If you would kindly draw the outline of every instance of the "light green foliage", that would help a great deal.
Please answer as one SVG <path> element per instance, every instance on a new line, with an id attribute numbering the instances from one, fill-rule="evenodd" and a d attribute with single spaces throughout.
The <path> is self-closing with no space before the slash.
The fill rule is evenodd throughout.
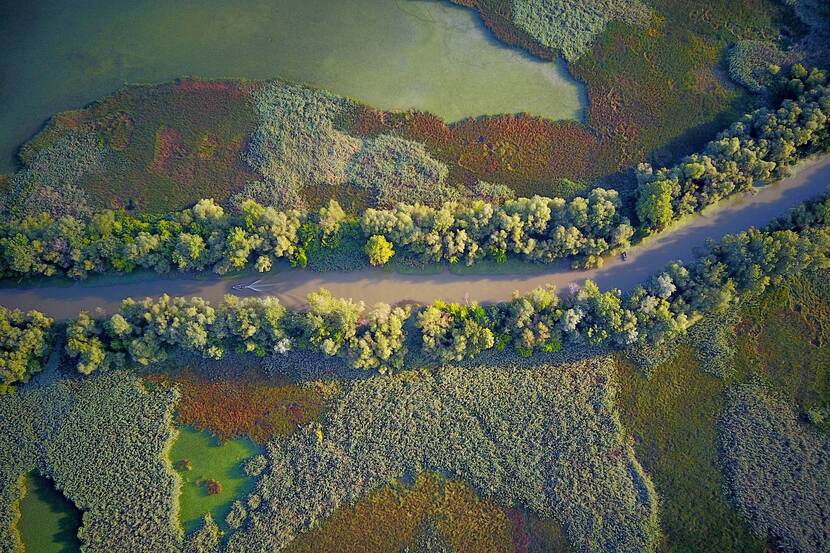
<path id="1" fill-rule="evenodd" d="M 101 338 L 103 330 L 90 315 L 88 311 L 82 311 L 76 319 L 68 322 L 66 334 L 66 352 L 70 358 L 77 359 L 76 369 L 82 374 L 87 375 L 98 369 L 108 369 L 113 364 L 118 365 L 123 364 L 124 356 L 110 351 Z M 120 314 L 112 318 L 116 321 L 112 326 L 116 335 L 126 335 L 130 333 L 126 326 L 126 321 Z"/>
<path id="2" fill-rule="evenodd" d="M 645 229 L 660 229 L 672 219 L 697 212 L 735 193 L 750 191 L 754 186 L 767 184 L 785 175 L 789 167 L 809 155 L 830 150 L 830 134 L 826 131 L 830 112 L 830 88 L 826 87 L 827 77 L 825 72 L 817 70 L 809 72 L 802 66 L 797 65 L 792 68 L 789 80 L 784 79 L 786 96 L 777 110 L 762 108 L 747 114 L 707 144 L 702 152 L 688 156 L 675 166 L 654 171 L 649 164 L 641 164 L 636 173 L 640 184 L 637 210 Z"/>
<path id="3" fill-rule="evenodd" d="M 512 0 L 513 23 L 543 45 L 559 52 L 569 61 L 574 61 L 589 49 L 594 40 L 605 28 L 610 21 L 618 20 L 634 24 L 645 25 L 648 21 L 650 11 L 647 6 L 638 0 Z"/>
<path id="4" fill-rule="evenodd" d="M 375 266 L 384 265 L 394 256 L 395 252 L 392 244 L 382 235 L 371 235 L 366 243 L 365 252 L 371 265 Z"/>
<path id="5" fill-rule="evenodd" d="M 181 546 L 181 534 L 176 517 L 177 480 L 163 454 L 173 440 L 172 417 L 176 394 L 173 390 L 161 388 L 146 390 L 138 379 L 120 371 L 81 380 L 60 380 L 38 387 L 28 387 L 11 396 L 0 398 L 0 513 L 12 513 L 21 492 L 15 488 L 20 477 L 34 469 L 53 481 L 56 487 L 85 514 L 79 536 L 86 551 L 133 551 L 176 552 Z M 0 534 L 2 544 L 14 543 L 9 528 L 5 519 Z"/>
<path id="6" fill-rule="evenodd" d="M 636 207 L 637 214 L 642 225 L 648 228 L 659 229 L 664 228 L 671 223 L 674 219 L 672 204 L 672 186 L 670 182 L 662 180 L 657 180 L 644 183 L 640 189 Z"/>
<path id="7" fill-rule="evenodd" d="M 36 311 L 31 311 L 24 313 L 19 310 L 10 310 L 0 305 L 0 392 L 17 382 L 27 382 L 31 376 L 41 370 L 44 359 L 48 354 L 51 341 L 51 328 L 53 320 Z"/>
<path id="8" fill-rule="evenodd" d="M 334 298 L 328 290 L 322 289 L 307 296 L 308 308 L 303 318 L 303 325 L 308 342 L 327 355 L 332 356 L 338 355 L 343 347 L 356 335 L 359 317 L 364 308 L 364 303 L 354 303 L 351 299 L 341 298 Z"/>
<path id="9" fill-rule="evenodd" d="M 399 248 L 433 261 L 465 262 L 468 266 L 489 255 L 497 260 L 504 260 L 509 252 L 530 261 L 547 262 L 571 257 L 582 265 L 595 265 L 601 262 L 600 255 L 628 247 L 633 230 L 620 212 L 620 200 L 616 191 L 596 188 L 586 198 L 577 197 L 568 202 L 562 199 L 537 196 L 504 201 L 500 206 L 481 201 L 445 203 L 441 208 L 433 208 L 420 204 L 399 204 L 392 210 L 367 209 L 360 221 L 365 235 L 383 235 Z"/>
<path id="10" fill-rule="evenodd" d="M 418 202 L 430 205 L 439 205 L 460 196 L 457 190 L 444 184 L 449 170 L 445 164 L 431 157 L 422 144 L 389 135 L 382 135 L 367 141 L 363 149 L 355 158 L 350 169 L 350 178 L 356 185 L 373 190 L 377 206 L 390 208 L 401 202 L 411 203 Z"/>
<path id="11" fill-rule="evenodd" d="M 256 298 L 250 297 L 242 298 L 232 295 L 226 295 L 222 304 L 217 309 L 217 320 L 218 328 L 210 331 L 219 339 L 225 339 L 228 345 L 224 347 L 234 351 L 253 352 L 261 356 L 273 351 L 275 345 L 287 337 L 283 328 L 283 318 L 286 312 L 285 308 L 280 304 L 278 298 L 270 296 L 262 298 Z"/>
<path id="12" fill-rule="evenodd" d="M 757 40 L 740 40 L 729 50 L 727 55 L 730 77 L 735 81 L 755 93 L 766 91 L 768 82 L 775 76 L 770 70 L 771 66 L 778 67 L 784 62 L 785 56 L 774 43 Z"/>
<path id="13" fill-rule="evenodd" d="M 174 298 L 164 295 L 156 301 L 148 298 L 139 302 L 129 298 L 123 301 L 120 312 L 111 317 L 101 330 L 92 326 L 86 316 L 82 317 L 82 324 L 69 324 L 67 351 L 71 357 L 79 357 L 79 370 L 88 374 L 99 366 L 108 367 L 112 361 L 119 365 L 123 364 L 122 359 L 126 353 L 132 361 L 144 365 L 164 360 L 172 349 L 181 349 L 201 353 L 206 356 L 219 357 L 224 352 L 214 345 L 208 330 L 216 320 L 216 310 L 200 298 Z M 105 345 L 109 350 L 102 358 L 98 352 L 100 345 Z"/>
<path id="14" fill-rule="evenodd" d="M 346 221 L 348 217 L 339 204 L 334 199 L 330 199 L 328 204 L 320 208 L 318 212 L 318 224 L 323 234 L 325 240 L 329 240 L 335 237 L 339 232 L 341 224 Z"/>
<path id="15" fill-rule="evenodd" d="M 514 347 L 519 354 L 526 357 L 531 355 L 537 349 L 546 352 L 555 352 L 562 348 L 562 334 L 558 323 L 563 313 L 560 307 L 560 301 L 553 287 L 536 288 L 525 296 L 514 294 L 513 298 L 505 307 L 503 311 L 505 317 L 502 325 L 506 332 L 510 334 Z"/>
<path id="16" fill-rule="evenodd" d="M 423 352 L 431 357 L 444 362 L 459 361 L 473 357 L 485 350 L 492 348 L 495 344 L 492 320 L 484 308 L 474 303 L 470 305 L 449 304 L 439 300 L 421 310 L 417 317 L 417 327 L 421 330 Z"/>
<path id="17" fill-rule="evenodd" d="M 361 141 L 335 128 L 335 121 L 350 104 L 348 100 L 325 92 L 297 85 L 273 83 L 265 86 L 255 93 L 259 125 L 251 137 L 246 157 L 247 162 L 266 178 L 266 184 L 276 189 L 280 202 L 275 207 L 300 207 L 303 203 L 301 195 L 303 187 L 321 184 L 336 185 L 345 184 L 347 164 L 361 147 Z"/>
<path id="18" fill-rule="evenodd" d="M 367 313 L 365 323 L 361 324 L 355 335 L 348 341 L 348 357 L 352 367 L 363 369 L 377 369 L 382 375 L 394 370 L 403 368 L 404 358 L 406 351 L 404 326 L 411 314 L 411 307 L 393 307 L 384 303 L 378 303 Z"/>
<path id="19" fill-rule="evenodd" d="M 406 374 L 349 382 L 341 394 L 332 399 L 325 426 L 308 425 L 294 435 L 269 443 L 266 455 L 269 467 L 258 480 L 256 494 L 263 499 L 259 508 L 248 512 L 248 522 L 229 538 L 228 552 L 277 550 L 291 542 L 297 534 L 319 524 L 335 510 L 402 476 L 432 470 L 467 482 L 482 495 L 507 506 L 522 505 L 538 515 L 559 519 L 576 551 L 654 552 L 658 535 L 657 502 L 652 485 L 635 458 L 616 413 L 611 361 L 604 357 L 572 364 L 523 367 L 444 367 L 430 373 Z"/>
<path id="20" fill-rule="evenodd" d="M 720 424 L 720 451 L 729 490 L 736 504 L 758 534 L 775 539 L 777 550 L 816 553 L 827 551 L 830 546 L 830 519 L 826 516 L 830 509 L 830 440 L 827 435 L 810 431 L 799 425 L 790 406 L 772 393 L 757 385 L 742 385 L 728 392 L 725 407 Z"/>

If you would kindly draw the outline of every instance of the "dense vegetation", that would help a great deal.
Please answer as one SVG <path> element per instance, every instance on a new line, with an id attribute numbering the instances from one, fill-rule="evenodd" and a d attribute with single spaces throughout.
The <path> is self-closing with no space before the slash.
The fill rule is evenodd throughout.
<path id="1" fill-rule="evenodd" d="M 51 332 L 53 321 L 38 311 L 31 311 L 24 313 L 18 310 L 10 310 L 0 305 L 0 395 L 12 384 L 19 382 L 27 382 L 32 375 L 40 370 L 47 355 L 48 357 Z"/>
<path id="2" fill-rule="evenodd" d="M 163 388 L 147 390 L 137 378 L 120 371 L 81 380 L 58 380 L 20 391 L 0 400 L 0 483 L 0 551 L 17 553 L 21 549 L 14 525 L 23 477 L 34 469 L 52 480 L 57 488 L 84 513 L 79 538 L 89 551 L 149 550 L 163 552 L 175 552 L 182 539 L 176 515 L 177 479 L 164 455 L 173 438 L 172 411 L 176 398 L 175 390 Z"/>
<path id="3" fill-rule="evenodd" d="M 269 271 L 276 260 L 285 259 L 305 267 L 310 250 L 325 256 L 324 250 L 347 246 L 351 241 L 340 241 L 340 228 L 355 230 L 343 209 L 333 200 L 312 215 L 295 209 L 279 210 L 273 205 L 265 206 L 250 198 L 286 203 L 276 198 L 263 198 L 251 192 L 238 198 L 236 208 L 228 211 L 211 200 L 201 200 L 192 208 L 159 216 L 103 211 L 86 220 L 67 214 L 56 219 L 45 214 L 8 222 L 0 229 L 0 275 L 15 277 L 63 274 L 81 279 L 89 273 L 128 272 L 136 269 L 198 271 L 211 268 L 220 274 L 253 266 L 260 271 Z M 393 209 L 366 209 L 359 223 L 368 240 L 367 253 L 372 264 L 388 261 L 393 250 L 430 261 L 464 262 L 470 264 L 487 256 L 501 262 L 511 255 L 539 263 L 569 258 L 582 265 L 599 265 L 602 255 L 626 249 L 633 234 L 617 192 L 596 188 L 586 196 L 569 200 L 536 196 L 492 204 L 480 200 L 443 203 L 440 208 L 419 204 L 398 203 Z M 830 95 L 825 72 L 794 66 L 781 94 L 786 97 L 778 110 L 761 109 L 749 114 L 710 143 L 702 153 L 689 156 L 678 165 L 654 171 L 648 164 L 640 167 L 638 175 L 640 183 L 636 208 L 643 230 L 661 229 L 679 217 L 701 210 L 723 198 L 784 176 L 788 167 L 807 156 L 830 149 L 830 135 L 827 130 Z M 413 172 L 386 162 L 375 165 L 374 161 L 361 163 L 361 170 L 375 175 L 365 182 L 383 183 L 376 171 L 391 171 L 397 180 L 415 182 L 421 169 Z M 275 179 L 298 180 L 273 168 L 300 161 L 282 158 L 265 162 Z M 266 133 L 259 140 L 278 152 L 284 138 Z M 295 167 L 292 171 L 304 173 L 311 170 Z M 283 87 L 276 89 L 281 95 L 290 89 Z M 302 113 L 317 113 L 310 107 Z M 399 182 L 391 189 L 402 190 Z"/>
<path id="4" fill-rule="evenodd" d="M 773 537 L 779 550 L 812 553 L 823 551 L 830 545 L 830 521 L 827 516 L 827 499 L 830 495 L 830 439 L 825 433 L 818 434 L 799 427 L 791 408 L 783 399 L 758 386 L 744 385 L 728 392 L 721 424 L 721 449 L 726 478 L 730 494 L 743 514 L 747 517 L 756 533 Z"/>
<path id="5" fill-rule="evenodd" d="M 577 551 L 651 551 L 657 540 L 656 501 L 649 481 L 632 454 L 613 406 L 615 390 L 609 377 L 610 361 L 602 357 L 589 361 L 556 366 L 544 364 L 527 367 L 444 367 L 430 374 L 404 374 L 347 383 L 344 392 L 334 398 L 324 427 L 312 423 L 292 436 L 269 443 L 266 466 L 248 503 L 255 497 L 257 506 L 248 508 L 241 529 L 230 537 L 228 552 L 283 548 L 299 533 L 317 525 L 350 500 L 402 476 L 435 469 L 469 482 L 480 494 L 504 505 L 520 504 L 539 514 L 560 520 Z M 363 533 L 341 536 L 347 547 Z M 518 477 L 525 485 L 515 486 Z"/>
<path id="6" fill-rule="evenodd" d="M 750 191 L 753 186 L 781 178 L 794 163 L 812 154 L 830 151 L 830 133 L 827 128 L 830 115 L 830 88 L 824 86 L 827 81 L 827 73 L 815 69 L 810 72 L 800 66 L 794 66 L 786 88 L 797 100 L 785 99 L 777 110 L 762 108 L 746 115 L 708 144 L 702 152 L 686 157 L 677 165 L 655 171 L 647 164 L 641 164 L 637 174 L 640 184 L 637 212 L 643 226 L 652 229 L 661 229 L 676 219 L 701 210 L 734 193 Z"/>
<path id="7" fill-rule="evenodd" d="M 90 274 L 148 269 L 159 272 L 212 270 L 220 274 L 252 267 L 267 272 L 277 260 L 287 259 L 294 265 L 307 266 L 310 254 L 322 257 L 354 243 L 341 239 L 340 226 L 346 234 L 357 229 L 334 200 L 312 215 L 296 210 L 281 211 L 249 199 L 243 201 L 238 212 L 228 212 L 210 200 L 201 200 L 191 208 L 164 216 L 130 215 L 122 211 L 106 211 L 92 217 L 87 223 L 70 216 L 54 219 L 44 214 L 0 227 L 0 276 L 13 277 L 65 275 L 81 279 Z M 594 189 L 587 198 L 578 197 L 568 202 L 559 198 L 524 198 L 495 205 L 479 201 L 444 204 L 440 209 L 418 204 L 401 204 L 390 210 L 367 209 L 359 223 L 368 242 L 368 262 L 381 265 L 391 258 L 390 246 L 409 256 L 433 262 L 441 261 L 473 263 L 488 256 L 503 261 L 511 254 L 530 261 L 549 262 L 565 258 L 584 265 L 597 265 L 601 255 L 627 248 L 634 230 L 620 214 L 620 202 L 616 191 Z M 378 239 L 387 238 L 388 246 Z"/>
<path id="8" fill-rule="evenodd" d="M 620 347 L 658 344 L 681 333 L 703 313 L 723 311 L 740 300 L 757 295 L 791 275 L 830 266 L 830 198 L 807 203 L 770 224 L 766 230 L 752 229 L 708 244 L 703 254 L 690 263 L 675 262 L 624 297 L 619 290 L 602 291 L 590 280 L 574 294 L 559 298 L 553 289 L 540 289 L 506 303 L 486 307 L 436 302 L 422 309 L 417 316 L 423 354 L 441 361 L 462 360 L 494 347 L 502 349 L 511 344 L 520 355 L 531 355 L 535 350 L 557 351 L 566 343 L 609 344 Z M 119 312 L 105 320 L 94 320 L 85 312 L 67 326 L 67 353 L 78 360 L 78 371 L 88 374 L 100 368 L 119 368 L 135 362 L 143 366 L 163 360 L 173 351 L 186 351 L 217 359 L 229 352 L 285 353 L 293 349 L 308 349 L 348 359 L 352 367 L 386 372 L 403 367 L 407 341 L 405 331 L 411 308 L 377 304 L 366 313 L 364 304 L 332 297 L 325 289 L 309 295 L 306 311 L 288 312 L 274 297 L 243 299 L 230 295 L 216 308 L 199 298 L 126 299 Z M 30 351 L 21 361 L 37 363 L 44 347 Z M 11 339 L 26 340 L 25 333 Z"/>

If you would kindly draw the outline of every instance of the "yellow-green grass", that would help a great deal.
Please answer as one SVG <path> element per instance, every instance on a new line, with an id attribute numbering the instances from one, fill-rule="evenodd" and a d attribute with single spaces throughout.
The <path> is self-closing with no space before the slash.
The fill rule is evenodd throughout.
<path id="1" fill-rule="evenodd" d="M 258 453 L 259 449 L 253 441 L 243 438 L 221 442 L 213 435 L 207 432 L 200 432 L 184 425 L 180 430 L 170 454 L 170 458 L 182 480 L 179 517 L 186 532 L 190 532 L 199 527 L 204 514 L 210 513 L 221 527 L 226 529 L 225 519 L 234 500 L 243 498 L 253 489 L 254 481 L 243 472 L 244 461 Z M 217 480 L 221 485 L 221 492 L 214 495 L 208 494 L 206 480 Z M 183 460 L 189 461 L 192 468 L 186 470 L 176 464 Z"/>
<path id="2" fill-rule="evenodd" d="M 81 524 L 81 512 L 60 492 L 56 489 L 52 481 L 34 472 L 25 477 L 26 494 L 20 502 L 21 517 L 18 523 L 18 528 L 26 553 L 72 553 L 80 550 L 80 543 L 76 534 Z"/>

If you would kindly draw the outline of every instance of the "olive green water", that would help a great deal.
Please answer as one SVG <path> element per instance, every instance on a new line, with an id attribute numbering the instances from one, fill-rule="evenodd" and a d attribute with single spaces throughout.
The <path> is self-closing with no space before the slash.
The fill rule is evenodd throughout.
<path id="1" fill-rule="evenodd" d="M 227 530 L 227 526 L 224 522 L 234 500 L 243 499 L 253 488 L 255 481 L 246 475 L 243 469 L 243 462 L 258 453 L 260 448 L 248 438 L 242 438 L 221 442 L 210 433 L 198 431 L 188 426 L 182 427 L 170 453 L 170 459 L 182 479 L 181 494 L 179 500 L 179 518 L 186 532 L 191 532 L 200 527 L 205 514 L 210 513 L 219 526 Z M 216 480 L 221 486 L 221 491 L 213 495 L 208 494 L 206 480 Z M 189 470 L 180 466 L 176 467 L 176 463 L 185 460 L 190 462 Z"/>
<path id="2" fill-rule="evenodd" d="M 81 524 L 81 512 L 60 492 L 55 488 L 53 482 L 33 472 L 26 479 L 27 492 L 20 504 L 21 517 L 18 526 L 19 531 L 27 553 L 73 553 L 79 551 L 80 543 L 76 534 Z"/>
<path id="3" fill-rule="evenodd" d="M 543 62 L 497 42 L 473 11 L 441 1 L 415 0 L 163 0 L 5 0 L 0 7 L 0 170 L 9 170 L 16 148 L 36 131 L 46 118 L 58 111 L 80 106 L 130 83 L 161 82 L 185 75 L 215 78 L 285 79 L 313 84 L 381 108 L 430 110 L 450 122 L 475 115 L 525 112 L 554 119 L 581 118 L 584 96 L 582 88 L 569 78 L 562 63 Z"/>

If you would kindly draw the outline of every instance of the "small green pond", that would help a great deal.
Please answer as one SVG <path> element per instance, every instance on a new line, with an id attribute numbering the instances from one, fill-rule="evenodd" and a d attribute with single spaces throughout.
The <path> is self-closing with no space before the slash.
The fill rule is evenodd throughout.
<path id="1" fill-rule="evenodd" d="M 310 83 L 385 109 L 419 109 L 433 112 L 450 121 L 478 115 L 525 112 L 554 119 L 580 119 L 585 101 L 582 87 L 569 78 L 562 63 L 543 62 L 495 40 L 472 10 L 432 0 L 202 0 L 7 0 L 0 5 L 0 170 L 10 170 L 15 150 L 53 113 L 82 105 L 111 92 L 126 82 L 161 82 L 185 75 L 215 78 L 285 79 Z"/>
<path id="2" fill-rule="evenodd" d="M 18 529 L 27 553 L 70 553 L 79 551 L 80 543 L 77 537 L 77 532 L 82 522 L 82 513 L 59 491 L 55 487 L 52 481 L 35 473 L 26 476 L 26 494 L 20 503 L 21 517 L 18 524 Z"/>
<path id="3" fill-rule="evenodd" d="M 244 473 L 242 466 L 245 460 L 260 452 L 258 446 L 249 439 L 230 440 L 222 443 L 211 433 L 197 431 L 190 427 L 182 427 L 171 451 L 170 458 L 182 480 L 182 489 L 180 499 L 180 519 L 185 530 L 189 533 L 200 526 L 204 514 L 210 512 L 220 527 L 226 528 L 224 520 L 234 500 L 243 498 L 254 488 L 254 481 Z M 217 481 L 221 486 L 221 492 L 212 495 L 208 493 L 207 480 Z M 187 470 L 176 464 L 183 460 L 189 461 L 191 469 Z"/>

